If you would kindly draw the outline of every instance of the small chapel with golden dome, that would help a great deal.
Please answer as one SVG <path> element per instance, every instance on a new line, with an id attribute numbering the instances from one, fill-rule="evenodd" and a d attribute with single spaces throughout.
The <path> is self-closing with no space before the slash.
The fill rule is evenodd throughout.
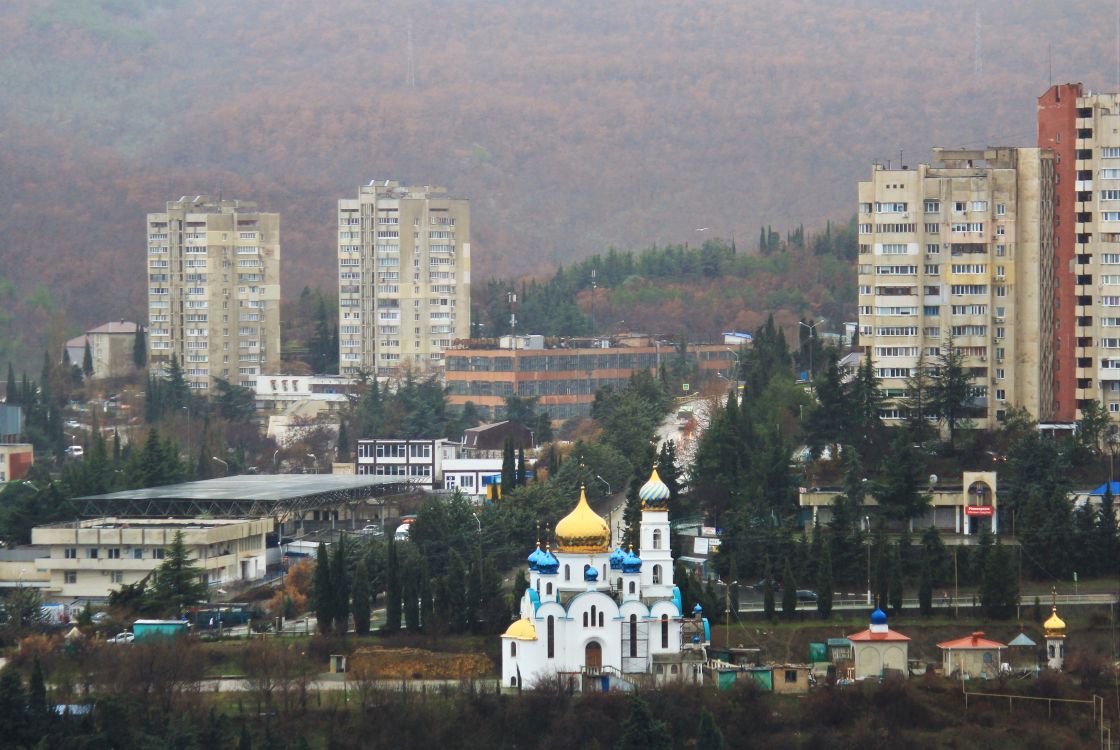
<path id="1" fill-rule="evenodd" d="M 684 612 L 679 588 L 674 585 L 668 512 L 669 490 L 655 470 L 638 494 L 642 505 L 639 550 L 625 549 L 612 541 L 610 525 L 589 506 L 583 486 L 574 509 L 555 525 L 555 543 L 538 544 L 528 557 L 529 585 L 519 604 L 520 615 L 502 636 L 503 685 L 513 688 L 531 688 L 555 679 L 566 686 L 584 691 L 622 689 L 675 682 L 701 683 L 709 630 L 700 610 Z"/>

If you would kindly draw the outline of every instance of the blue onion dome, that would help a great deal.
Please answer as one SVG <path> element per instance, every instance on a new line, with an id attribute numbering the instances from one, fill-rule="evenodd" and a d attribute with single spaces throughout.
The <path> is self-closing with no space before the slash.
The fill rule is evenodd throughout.
<path id="1" fill-rule="evenodd" d="M 529 568 L 532 572 L 538 570 L 539 563 L 544 553 L 541 549 L 539 541 L 535 550 L 528 556 L 527 560 Z"/>
<path id="2" fill-rule="evenodd" d="M 641 501 L 643 510 L 667 510 L 671 492 L 667 485 L 660 478 L 655 466 L 648 481 L 640 488 L 638 496 Z"/>
<path id="3" fill-rule="evenodd" d="M 542 553 L 542 557 L 538 559 L 538 571 L 544 575 L 554 575 L 558 573 L 559 565 L 558 559 L 551 553 L 550 549 L 546 545 L 546 550 Z"/>
<path id="4" fill-rule="evenodd" d="M 622 561 L 622 569 L 624 573 L 639 573 L 642 565 L 642 560 L 633 550 L 632 545 Z"/>
<path id="5" fill-rule="evenodd" d="M 887 625 L 887 615 L 881 608 L 877 606 L 870 616 L 870 623 L 873 625 Z"/>
<path id="6" fill-rule="evenodd" d="M 703 609 L 701 604 L 697 603 L 694 607 L 692 611 L 694 616 L 698 616 L 702 613 Z"/>
<path id="7" fill-rule="evenodd" d="M 588 565 L 585 569 L 584 574 L 585 581 L 590 583 L 597 582 L 599 573 L 596 567 Z"/>
<path id="8" fill-rule="evenodd" d="M 623 550 L 619 544 L 609 557 L 609 565 L 611 570 L 621 570 L 623 561 L 626 553 Z"/>

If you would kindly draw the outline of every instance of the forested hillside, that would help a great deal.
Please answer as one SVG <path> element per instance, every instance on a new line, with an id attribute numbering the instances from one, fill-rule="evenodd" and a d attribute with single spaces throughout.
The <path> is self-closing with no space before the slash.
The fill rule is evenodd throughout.
<path id="1" fill-rule="evenodd" d="M 857 182 L 873 160 L 923 160 L 933 144 L 1032 143 L 1034 100 L 1048 85 L 1047 44 L 1052 43 L 1054 80 L 1083 80 L 1095 89 L 1112 84 L 1115 8 L 1102 0 L 1076 4 L 1007 2 L 752 2 L 717 0 L 703 4 L 397 0 L 312 3 L 289 0 L 7 0 L 0 24 L 0 360 L 40 345 L 53 316 L 58 338 L 92 322 L 143 315 L 143 214 L 170 199 L 207 192 L 249 198 L 281 214 L 286 290 L 334 284 L 333 202 L 374 177 L 443 185 L 472 200 L 475 279 L 530 273 L 542 276 L 594 252 L 688 242 L 716 236 L 753 250 L 760 225 L 821 227 L 851 214 Z"/>

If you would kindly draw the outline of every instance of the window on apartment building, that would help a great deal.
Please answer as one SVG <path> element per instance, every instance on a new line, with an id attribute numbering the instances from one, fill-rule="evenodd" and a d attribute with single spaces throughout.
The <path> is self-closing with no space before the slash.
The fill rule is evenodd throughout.
<path id="1" fill-rule="evenodd" d="M 135 560 L 143 560 L 143 548 L 134 548 L 132 551 L 132 558 Z"/>
<path id="2" fill-rule="evenodd" d="M 77 580 L 77 571 L 64 571 L 64 584 L 76 584 Z"/>
<path id="3" fill-rule="evenodd" d="M 937 200 L 925 200 L 924 203 L 924 211 L 927 213 L 938 213 L 940 210 L 940 202 Z"/>
<path id="4" fill-rule="evenodd" d="M 110 574 L 110 582 L 114 584 L 119 584 L 123 583 L 123 572 L 119 571 L 112 571 Z"/>
<path id="5" fill-rule="evenodd" d="M 996 212 L 997 216 L 1002 216 L 1006 215 L 1006 204 L 1000 203 L 996 205 Z"/>
<path id="6" fill-rule="evenodd" d="M 65 559 L 77 559 L 77 548 L 65 548 L 64 553 Z"/>
<path id="7" fill-rule="evenodd" d="M 120 559 L 121 555 L 121 550 L 118 548 L 110 548 L 108 551 L 108 559 Z"/>
<path id="8" fill-rule="evenodd" d="M 432 444 L 411 444 L 409 447 L 410 458 L 431 458 Z"/>
<path id="9" fill-rule="evenodd" d="M 87 559 L 98 559 L 99 555 L 99 550 L 96 548 L 87 548 Z"/>
<path id="10" fill-rule="evenodd" d="M 159 559 L 161 560 L 165 558 L 165 549 L 161 548 L 153 549 L 152 557 L 155 559 Z"/>
<path id="11" fill-rule="evenodd" d="M 962 213 L 966 212 L 967 208 L 967 202 L 962 201 L 954 202 L 954 207 L 953 209 L 955 213 Z"/>

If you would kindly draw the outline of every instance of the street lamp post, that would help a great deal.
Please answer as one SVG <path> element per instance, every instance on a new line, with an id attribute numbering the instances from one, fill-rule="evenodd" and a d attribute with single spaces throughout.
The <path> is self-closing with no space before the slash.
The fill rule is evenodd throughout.
<path id="1" fill-rule="evenodd" d="M 810 324 L 803 321 L 799 321 L 799 326 L 804 327 L 809 329 L 809 337 L 807 340 L 809 343 L 809 357 L 810 361 L 809 376 L 810 385 L 815 381 L 815 374 L 813 360 L 814 342 L 816 338 L 815 333 L 815 329 L 827 320 L 823 318 L 814 323 Z"/>
<path id="2" fill-rule="evenodd" d="M 224 468 L 224 475 L 228 477 L 229 467 L 228 463 L 224 460 L 213 455 L 210 459 L 218 462 L 222 464 Z"/>
<path id="3" fill-rule="evenodd" d="M 866 550 L 867 568 L 867 586 L 866 601 L 868 606 L 872 604 L 871 591 L 871 546 L 870 523 L 869 516 L 865 516 L 864 519 L 868 535 L 868 541 Z"/>

